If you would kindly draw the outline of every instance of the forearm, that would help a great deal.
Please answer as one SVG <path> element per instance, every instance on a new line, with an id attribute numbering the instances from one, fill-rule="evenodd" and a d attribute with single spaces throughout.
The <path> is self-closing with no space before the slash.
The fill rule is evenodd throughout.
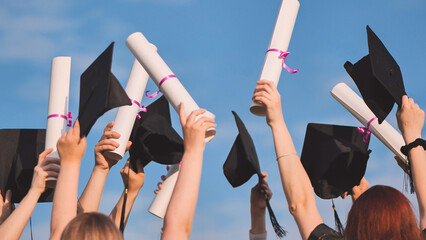
<path id="1" fill-rule="evenodd" d="M 110 217 L 114 222 L 118 228 L 120 227 L 120 223 L 121 219 L 123 202 L 124 200 L 124 195 L 125 193 L 124 190 L 119 200 L 114 208 L 110 213 Z M 134 203 L 137 197 L 139 191 L 132 191 L 134 192 L 129 191 L 127 195 L 126 207 L 125 212 L 124 222 L 124 226 L 126 226 L 127 221 Z"/>
<path id="2" fill-rule="evenodd" d="M 56 190 L 54 196 L 52 208 L 51 227 L 51 234 L 50 239 L 59 239 L 63 231 L 66 226 L 77 214 L 77 203 L 78 181 L 80 164 L 64 164 L 64 162 L 61 166 L 61 171 L 58 177 L 56 186 Z"/>
<path id="3" fill-rule="evenodd" d="M 20 237 L 26 225 L 34 210 L 39 198 L 41 194 L 31 188 L 27 194 L 22 200 L 16 209 L 12 213 L 0 226 L 0 235 L 2 239 L 18 240 Z"/>
<path id="4" fill-rule="evenodd" d="M 411 170 L 417 198 L 419 206 L 420 220 L 420 225 L 421 229 L 426 229 L 426 174 L 424 171 L 426 168 L 426 154 L 424 149 L 420 146 L 410 149 L 409 156 L 411 166 Z"/>
<path id="5" fill-rule="evenodd" d="M 109 170 L 105 169 L 101 169 L 95 166 L 93 170 L 90 178 L 79 200 L 80 205 L 82 208 L 83 212 L 94 212 L 98 211 L 104 186 L 109 172 Z"/>
<path id="6" fill-rule="evenodd" d="M 191 152 L 185 152 L 182 158 L 182 162 L 179 174 L 167 211 L 164 222 L 164 232 L 161 239 L 188 239 L 190 235 L 192 224 L 197 202 L 201 175 L 203 151 L 202 149 L 198 149 Z"/>
<path id="7" fill-rule="evenodd" d="M 297 152 L 296 151 L 291 137 L 283 118 L 275 123 L 277 124 L 271 126 L 275 147 L 276 154 L 283 188 L 289 207 L 291 213 L 295 219 L 302 237 L 303 239 L 307 239 L 312 230 L 319 224 L 323 222 L 316 207 L 314 194 L 310 180 L 297 154 L 292 154 Z"/>
<path id="8" fill-rule="evenodd" d="M 266 233 L 265 218 L 265 214 L 266 210 L 263 208 L 261 209 L 254 206 L 251 206 L 250 213 L 251 211 L 251 228 L 250 232 L 253 234 L 262 234 Z"/>

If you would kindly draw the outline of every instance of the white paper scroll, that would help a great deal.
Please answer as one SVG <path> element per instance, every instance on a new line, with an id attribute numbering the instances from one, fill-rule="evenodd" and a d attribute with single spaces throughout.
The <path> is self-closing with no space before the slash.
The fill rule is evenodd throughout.
<path id="1" fill-rule="evenodd" d="M 158 193 L 151 204 L 150 208 L 148 210 L 150 213 L 158 217 L 163 219 L 164 218 L 175 186 L 179 173 L 180 166 L 179 164 L 175 164 L 173 165 L 172 165 L 168 172 L 166 176 L 166 180 L 162 183 L 162 188 Z"/>
<path id="2" fill-rule="evenodd" d="M 153 49 L 147 39 L 139 31 L 129 36 L 126 41 L 126 45 L 136 58 L 149 74 L 157 86 L 165 96 L 174 109 L 179 113 L 179 106 L 182 101 L 184 104 L 187 117 L 192 111 L 199 109 L 199 107 L 180 82 L 177 77 L 173 77 L 166 80 L 167 76 L 174 75 L 174 74 L 158 53 Z M 211 141 L 214 137 L 216 133 L 216 129 L 208 129 L 206 133 L 206 141 Z M 202 115 L 214 119 L 215 115 L 209 112 L 207 112 Z"/>
<path id="3" fill-rule="evenodd" d="M 124 155 L 126 149 L 127 143 L 130 137 L 133 126 L 140 107 L 132 101 L 137 101 L 140 105 L 141 103 L 149 77 L 148 73 L 145 70 L 139 62 L 135 58 L 133 65 L 127 84 L 125 91 L 132 102 L 132 106 L 124 106 L 120 107 L 118 111 L 116 116 L 114 125 L 111 130 L 116 132 L 120 134 L 120 138 L 115 140 L 119 145 L 119 147 L 113 151 L 106 151 L 102 154 L 106 157 L 117 161 L 122 159 Z M 156 51 L 155 46 L 151 45 L 154 49 Z"/>
<path id="4" fill-rule="evenodd" d="M 278 49 L 284 52 L 288 50 L 288 48 L 297 16 L 300 4 L 298 0 L 283 0 L 278 15 L 275 26 L 268 49 Z M 280 78 L 283 67 L 282 68 L 283 59 L 279 57 L 281 53 L 272 51 L 266 53 L 263 68 L 260 76 L 260 80 L 266 80 L 273 81 L 277 87 Z M 266 112 L 264 105 L 252 102 L 250 109 L 252 113 L 258 116 L 265 116 Z"/>
<path id="5" fill-rule="evenodd" d="M 56 147 L 58 139 L 66 132 L 68 120 L 64 118 L 69 115 L 68 114 L 69 91 L 70 83 L 71 57 L 57 57 L 52 60 L 51 71 L 51 77 L 49 95 L 48 115 L 47 124 L 45 145 L 45 149 L 54 148 L 53 152 L 46 157 L 60 159 Z M 56 185 L 56 178 L 47 178 L 46 186 L 52 188 Z"/>
<path id="6" fill-rule="evenodd" d="M 355 117 L 362 125 L 367 126 L 368 122 L 376 116 L 374 114 L 365 103 L 363 99 L 358 95 L 349 87 L 344 83 L 339 83 L 334 87 L 330 93 L 333 97 Z M 387 147 L 398 157 L 408 164 L 406 156 L 400 152 L 400 148 L 405 145 L 404 139 L 401 134 L 386 121 L 384 121 L 380 124 L 378 123 L 378 119 L 373 120 L 369 127 L 372 134 L 373 134 Z"/>

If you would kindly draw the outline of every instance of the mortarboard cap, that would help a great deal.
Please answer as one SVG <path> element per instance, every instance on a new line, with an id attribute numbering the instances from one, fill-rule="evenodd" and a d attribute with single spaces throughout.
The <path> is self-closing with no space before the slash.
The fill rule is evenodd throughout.
<path id="1" fill-rule="evenodd" d="M 237 126 L 239 133 L 224 164 L 223 167 L 224 174 L 229 182 L 234 188 L 242 185 L 245 183 L 256 173 L 260 180 L 262 177 L 258 158 L 253 141 L 244 124 L 238 116 L 233 110 L 232 112 L 234 115 Z"/>
<path id="2" fill-rule="evenodd" d="M 38 155 L 44 151 L 46 129 L 2 129 L 0 132 L 0 139 L 2 143 L 0 150 L 0 183 L 1 193 L 4 198 L 6 191 L 10 189 L 12 192 L 12 202 L 17 203 L 23 199 L 30 189 L 32 181 L 34 169 L 38 162 Z M 48 188 L 41 196 L 37 202 L 52 202 L 53 198 L 54 189 Z"/>
<path id="3" fill-rule="evenodd" d="M 234 116 L 239 133 L 223 166 L 223 172 L 228 181 L 234 188 L 240 186 L 245 183 L 256 173 L 260 183 L 262 176 L 258 158 L 253 141 L 244 124 L 235 111 L 232 112 Z M 277 236 L 282 237 L 286 235 L 286 232 L 278 223 L 271 207 L 268 199 L 265 198 L 271 222 Z"/>
<path id="4" fill-rule="evenodd" d="M 301 161 L 309 177 L 315 192 L 321 198 L 326 199 L 330 199 L 338 197 L 347 191 L 350 191 L 354 186 L 359 185 L 361 179 L 364 176 L 370 151 L 368 150 L 369 140 L 369 135 L 364 143 L 364 135 L 355 127 L 321 124 L 310 123 L 307 127 L 304 144 L 301 156 Z"/>
<path id="5" fill-rule="evenodd" d="M 165 97 L 163 96 L 147 107 L 147 112 L 140 112 L 141 119 L 137 118 L 134 125 L 130 139 L 133 142 L 129 151 L 130 155 L 130 163 L 133 170 L 136 170 L 136 162 L 141 162 L 144 168 L 149 162 L 153 161 L 162 164 L 175 164 L 181 161 L 183 155 L 184 147 L 183 139 L 179 135 L 173 128 L 171 124 L 169 104 Z"/>
<path id="6" fill-rule="evenodd" d="M 369 49 L 369 54 L 353 65 L 351 62 L 345 62 L 344 67 L 356 84 L 366 104 L 378 118 L 379 123 L 382 123 L 383 121 L 392 109 L 395 102 L 401 107 L 402 101 L 402 96 L 406 95 L 401 71 L 397 63 L 374 32 L 367 26 L 368 43 Z"/>
<path id="7" fill-rule="evenodd" d="M 131 102 L 121 85 L 111 71 L 114 42 L 109 45 L 109 46 L 85 71 L 81 76 L 80 85 L 80 93 L 79 114 L 78 118 L 80 122 L 80 137 L 87 136 L 90 130 L 95 123 L 97 119 L 110 109 L 125 105 L 131 105 Z"/>

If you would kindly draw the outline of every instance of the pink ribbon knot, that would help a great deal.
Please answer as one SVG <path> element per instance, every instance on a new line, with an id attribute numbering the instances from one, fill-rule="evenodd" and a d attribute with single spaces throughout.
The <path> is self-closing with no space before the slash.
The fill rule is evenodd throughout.
<path id="1" fill-rule="evenodd" d="M 139 107 L 139 111 L 146 112 L 147 112 L 147 110 L 145 106 L 140 106 L 140 103 L 137 101 L 133 99 L 130 99 L 132 103 L 133 102 L 135 104 Z M 139 119 L 141 118 L 141 117 L 139 113 L 137 115 L 138 120 Z"/>
<path id="2" fill-rule="evenodd" d="M 285 64 L 286 57 L 291 53 L 289 51 L 285 51 L 285 52 L 281 50 L 277 49 L 270 49 L 266 51 L 266 53 L 271 52 L 278 52 L 280 53 L 279 57 L 283 59 L 282 62 L 283 69 L 284 67 L 289 73 L 293 74 L 298 72 L 299 70 L 300 69 L 295 69 L 293 70 Z"/>
<path id="3" fill-rule="evenodd" d="M 70 127 L 72 126 L 72 122 L 73 122 L 71 111 L 70 113 L 69 111 L 67 115 L 58 114 L 54 114 L 48 115 L 49 116 L 46 118 L 50 119 L 48 118 L 58 117 L 62 118 L 68 121 L 67 126 Z"/>
<path id="4" fill-rule="evenodd" d="M 366 128 L 358 127 L 357 128 L 358 131 L 363 134 L 365 133 L 366 134 L 363 139 L 364 142 L 367 143 L 370 135 L 371 135 L 371 132 L 369 128 L 371 123 L 375 120 L 377 119 L 377 117 L 373 117 L 367 124 Z"/>
<path id="5" fill-rule="evenodd" d="M 158 90 L 152 94 L 150 95 L 147 93 L 151 92 L 149 90 L 145 92 L 145 96 L 149 98 L 154 98 L 159 94 L 161 85 L 167 80 L 171 78 L 176 78 L 176 76 L 174 75 L 169 75 L 165 77 L 160 81 L 160 82 L 158 86 L 159 90 Z"/>

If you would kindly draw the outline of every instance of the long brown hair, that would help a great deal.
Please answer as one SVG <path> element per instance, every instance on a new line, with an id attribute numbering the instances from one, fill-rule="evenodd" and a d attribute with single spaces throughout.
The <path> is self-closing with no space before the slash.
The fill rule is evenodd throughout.
<path id="1" fill-rule="evenodd" d="M 67 225 L 62 234 L 61 240 L 72 240 L 76 239 L 83 240 L 123 240 L 123 236 L 117 227 L 112 221 L 112 220 L 105 215 L 100 213 L 93 212 L 91 213 L 83 213 L 79 215 L 75 218 Z"/>
<path id="2" fill-rule="evenodd" d="M 354 240 L 369 239 L 382 240 L 402 239 L 413 240 L 422 239 L 417 222 L 409 201 L 400 191 L 388 186 L 377 185 L 372 187 L 361 195 L 354 203 L 348 215 L 345 233 L 345 238 L 349 240 Z"/>

